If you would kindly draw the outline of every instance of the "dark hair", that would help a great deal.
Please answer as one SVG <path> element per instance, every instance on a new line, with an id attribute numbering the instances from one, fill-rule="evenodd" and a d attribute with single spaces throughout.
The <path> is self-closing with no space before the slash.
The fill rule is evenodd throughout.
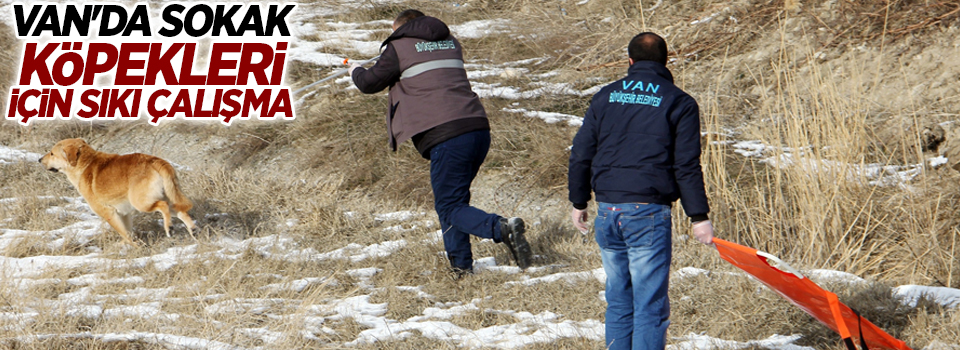
<path id="1" fill-rule="evenodd" d="M 420 17 L 425 16 L 425 14 L 418 10 L 414 9 L 407 9 L 399 13 L 394 22 L 395 27 L 399 27 L 406 23 L 410 20 Z"/>
<path id="2" fill-rule="evenodd" d="M 635 62 L 642 61 L 654 61 L 665 65 L 667 61 L 667 56 L 668 52 L 665 40 L 657 34 L 650 32 L 644 32 L 635 36 L 630 42 L 628 48 L 629 57 Z"/>

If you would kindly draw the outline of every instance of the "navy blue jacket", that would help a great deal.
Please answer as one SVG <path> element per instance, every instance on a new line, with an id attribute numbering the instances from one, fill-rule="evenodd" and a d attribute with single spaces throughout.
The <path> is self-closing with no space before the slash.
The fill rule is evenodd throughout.
<path id="1" fill-rule="evenodd" d="M 639 61 L 630 66 L 626 77 L 603 88 L 594 96 L 580 129 L 574 138 L 569 165 L 569 199 L 576 208 L 583 209 L 591 198 L 591 191 L 595 192 L 598 201 L 609 203 L 655 203 L 668 205 L 680 198 L 685 212 L 694 221 L 706 220 L 709 209 L 699 157 L 701 153 L 699 109 L 695 99 L 674 85 L 671 73 L 663 64 L 651 61 Z"/>

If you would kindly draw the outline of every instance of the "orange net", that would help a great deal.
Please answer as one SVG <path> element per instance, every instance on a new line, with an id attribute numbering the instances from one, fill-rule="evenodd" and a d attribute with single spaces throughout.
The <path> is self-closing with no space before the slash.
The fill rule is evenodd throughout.
<path id="1" fill-rule="evenodd" d="M 839 333 L 849 348 L 854 349 L 853 344 L 859 344 L 862 349 L 878 349 L 911 350 L 904 342 L 891 336 L 847 306 L 840 302 L 835 294 L 823 289 L 791 267 L 773 256 L 755 249 L 715 238 L 713 241 L 723 259 L 746 272 L 831 329 Z"/>

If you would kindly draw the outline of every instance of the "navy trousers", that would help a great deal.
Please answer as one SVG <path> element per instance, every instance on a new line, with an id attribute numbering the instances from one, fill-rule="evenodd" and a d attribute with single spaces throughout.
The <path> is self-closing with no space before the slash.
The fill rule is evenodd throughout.
<path id="1" fill-rule="evenodd" d="M 485 158 L 490 146 L 490 130 L 481 130 L 460 135 L 436 145 L 430 151 L 431 181 L 435 202 L 435 208 L 440 221 L 445 249 L 452 267 L 472 272 L 473 263 L 470 239 L 470 235 L 492 239 L 497 243 L 501 242 L 499 223 L 500 216 L 485 212 L 470 205 L 470 186 Z"/>

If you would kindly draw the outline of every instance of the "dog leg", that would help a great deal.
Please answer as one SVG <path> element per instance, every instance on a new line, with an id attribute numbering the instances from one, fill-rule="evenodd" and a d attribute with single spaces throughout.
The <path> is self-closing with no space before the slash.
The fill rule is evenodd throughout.
<path id="1" fill-rule="evenodd" d="M 196 240 L 193 232 L 197 226 L 187 213 L 192 208 L 193 204 L 180 190 L 174 169 L 169 163 L 164 162 L 155 169 L 160 175 L 163 181 L 163 191 L 169 200 L 173 210 L 176 212 L 179 219 L 184 222 L 191 236 Z"/>
<path id="2" fill-rule="evenodd" d="M 148 210 L 143 210 L 146 212 L 159 211 L 163 215 L 164 225 L 164 229 L 167 237 L 170 238 L 171 215 L 169 211 L 169 204 L 165 201 L 156 201 L 153 205 L 148 208 Z"/>
<path id="3" fill-rule="evenodd" d="M 150 182 L 144 180 L 142 188 L 153 188 L 149 191 L 133 191 L 129 194 L 128 199 L 133 207 L 137 210 L 144 213 L 159 212 L 163 215 L 163 226 L 166 236 L 170 238 L 171 215 L 169 209 L 169 205 L 167 201 L 163 200 L 162 190 L 160 181 Z M 151 187 L 154 183 L 157 187 Z"/>
<path id="4" fill-rule="evenodd" d="M 185 212 L 177 212 L 177 216 L 180 220 L 184 222 L 190 235 L 196 240 L 196 238 L 193 232 L 193 230 L 197 228 L 196 224 L 194 222 L 190 216 Z"/>
<path id="5" fill-rule="evenodd" d="M 134 226 L 133 223 L 133 214 L 131 213 L 122 213 L 118 211 L 118 214 L 121 218 L 124 224 L 124 227 L 127 228 L 128 232 L 132 231 Z"/>
<path id="6" fill-rule="evenodd" d="M 95 206 L 91 205 L 91 208 L 100 216 L 105 219 L 105 221 L 119 233 L 124 242 L 134 246 L 139 246 L 131 238 L 128 232 L 127 226 L 125 221 L 129 220 L 129 219 L 122 217 L 114 208 L 106 206 Z"/>

